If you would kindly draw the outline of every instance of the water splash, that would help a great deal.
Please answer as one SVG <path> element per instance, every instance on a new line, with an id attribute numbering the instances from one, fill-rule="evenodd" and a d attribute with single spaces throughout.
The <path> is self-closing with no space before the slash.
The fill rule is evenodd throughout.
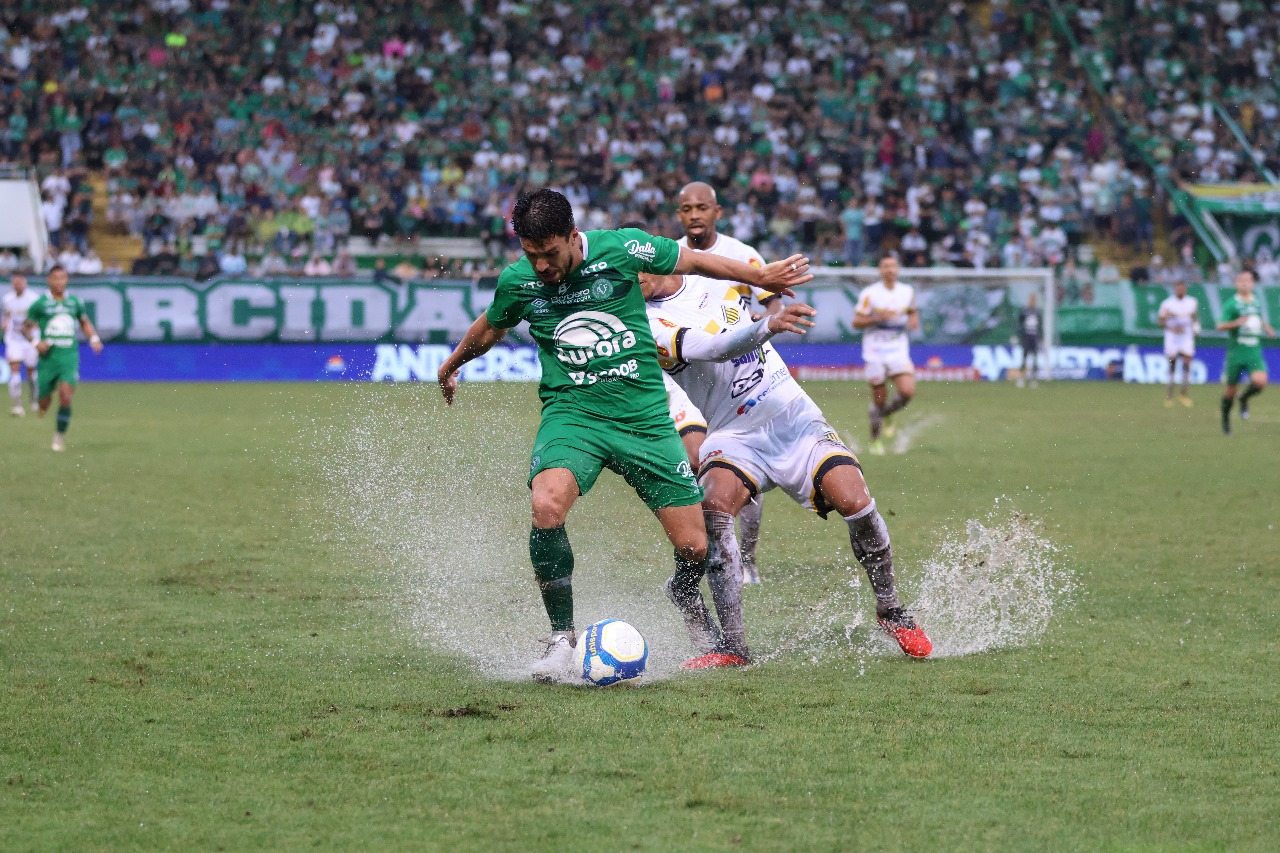
<path id="1" fill-rule="evenodd" d="M 476 441 L 476 418 L 446 410 L 425 392 L 406 396 L 403 389 L 379 389 L 338 412 L 339 422 L 303 424 L 301 454 L 311 459 L 323 488 L 317 498 L 324 510 L 324 529 L 367 565 L 378 587 L 388 592 L 411 630 L 427 645 L 469 661 L 483 677 L 525 680 L 549 630 L 528 559 L 529 493 L 523 481 L 531 435 L 528 414 L 512 407 L 508 398 L 490 399 L 499 390 L 470 385 L 464 405 L 484 410 L 483 429 L 493 441 Z M 671 569 L 671 554 L 655 521 L 645 513 L 615 519 L 592 514 L 593 494 L 576 505 L 572 533 L 575 556 L 575 612 L 579 626 L 610 616 L 632 622 L 650 642 L 646 682 L 673 675 L 689 649 L 687 634 L 661 588 Z M 619 535 L 619 527 L 652 524 L 656 535 L 640 546 Z"/>
<path id="2" fill-rule="evenodd" d="M 476 442 L 477 417 L 445 411 L 431 395 L 394 388 L 366 390 L 335 414 L 335 421 L 302 423 L 300 455 L 310 461 L 322 486 L 314 497 L 324 536 L 334 538 L 369 568 L 369 583 L 392 597 L 395 609 L 424 645 L 466 659 L 482 677 L 524 680 L 548 630 L 527 558 L 529 495 L 522 477 L 533 432 L 529 413 L 511 405 L 508 391 L 470 386 L 466 405 L 483 410 L 483 430 L 495 440 Z M 945 531 L 920 571 L 903 566 L 904 596 L 933 638 L 937 658 L 1034 643 L 1075 596 L 1075 577 L 1060 565 L 1060 553 L 1031 518 L 998 505 L 984 520 L 970 520 L 961 531 Z M 575 610 L 579 626 L 604 617 L 624 618 L 650 640 L 648 682 L 670 677 L 690 650 L 688 636 L 660 587 L 671 570 L 670 549 L 649 514 L 596 512 L 596 492 L 578 501 L 573 520 Z M 852 562 L 833 580 L 815 584 L 813 567 L 795 566 L 790 571 L 766 570 L 765 586 L 748 591 L 750 641 L 757 663 L 793 661 L 865 671 L 871 661 L 901 652 L 874 624 L 874 604 L 860 567 Z M 653 525 L 653 536 L 629 535 L 640 524 Z"/>
<path id="3" fill-rule="evenodd" d="M 1030 516 L 1007 509 L 999 502 L 985 520 L 968 520 L 963 531 L 945 534 L 936 552 L 924 565 L 923 577 L 913 608 L 934 639 L 934 657 L 949 657 L 1033 644 L 1042 637 L 1054 618 L 1073 605 L 1079 588 L 1075 574 L 1063 564 L 1062 550 L 1043 535 L 1040 523 Z"/>
<path id="4" fill-rule="evenodd" d="M 941 424 L 945 419 L 942 415 L 932 413 L 912 419 L 899 424 L 892 440 L 891 451 L 895 456 L 907 453 L 923 432 Z"/>
<path id="5" fill-rule="evenodd" d="M 999 500 L 985 520 L 968 519 L 961 531 L 945 530 L 918 572 L 900 562 L 899 575 L 903 599 L 934 642 L 933 658 L 962 656 L 998 649 L 1031 645 L 1042 637 L 1054 619 L 1073 605 L 1077 592 L 1076 575 L 1063 565 L 1061 549 L 1043 535 L 1039 521 L 1008 508 Z M 901 655 L 895 643 L 874 623 L 874 600 L 862 577 L 861 566 L 847 566 L 847 580 L 815 598 L 805 608 L 786 608 L 773 619 L 786 627 L 772 634 L 758 632 L 752 643 L 757 664 L 788 658 L 825 666 L 838 662 L 864 671 L 871 660 Z"/>

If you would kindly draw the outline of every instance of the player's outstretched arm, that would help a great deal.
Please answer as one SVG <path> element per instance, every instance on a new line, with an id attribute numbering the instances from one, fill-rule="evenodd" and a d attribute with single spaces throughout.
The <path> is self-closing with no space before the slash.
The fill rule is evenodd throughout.
<path id="1" fill-rule="evenodd" d="M 678 326 L 661 319 L 651 324 L 660 349 L 660 362 L 663 355 L 669 356 L 669 363 L 664 363 L 664 368 L 683 363 L 725 361 L 749 353 L 777 334 L 790 332 L 802 335 L 815 325 L 810 318 L 816 315 L 816 310 L 806 304 L 796 303 L 783 307 L 778 313 L 769 315 L 750 324 L 741 324 L 714 335 L 701 329 Z"/>
<path id="2" fill-rule="evenodd" d="M 774 293 L 790 295 L 789 289 L 812 280 L 813 276 L 809 271 L 809 258 L 798 253 L 785 259 L 758 267 L 707 252 L 697 252 L 682 247 L 674 272 L 683 274 L 692 273 L 716 279 L 743 282 Z"/>
<path id="3" fill-rule="evenodd" d="M 458 383 L 456 373 L 462 366 L 487 352 L 505 336 L 506 330 L 491 325 L 486 314 L 481 314 L 473 323 L 457 346 L 440 366 L 438 373 L 438 381 L 446 404 L 451 405 L 455 395 Z"/>

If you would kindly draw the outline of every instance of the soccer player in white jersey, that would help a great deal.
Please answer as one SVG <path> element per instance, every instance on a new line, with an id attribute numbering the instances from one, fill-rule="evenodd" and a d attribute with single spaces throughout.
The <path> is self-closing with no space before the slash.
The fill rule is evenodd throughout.
<path id="1" fill-rule="evenodd" d="M 677 241 L 683 247 L 740 261 L 754 267 L 762 267 L 765 261 L 755 248 L 731 236 L 719 233 L 717 225 L 722 213 L 714 188 L 704 182 L 693 182 L 684 186 L 677 196 L 677 215 L 685 235 Z M 753 584 L 760 582 L 756 556 L 764 502 L 758 496 L 739 513 L 737 522 L 742 558 L 744 583 Z M 705 419 L 681 392 L 671 395 L 673 419 L 682 412 L 687 426 L 682 429 L 678 419 L 676 424 L 689 451 L 691 462 L 696 469 L 702 442 L 706 434 Z M 771 314 L 782 309 L 783 300 L 776 294 L 740 283 L 723 282 L 724 297 L 728 302 L 738 301 L 743 311 L 751 312 L 758 305 Z"/>
<path id="2" fill-rule="evenodd" d="M 4 340 L 5 358 L 10 368 L 8 384 L 12 416 L 22 416 L 26 413 L 22 403 L 22 367 L 26 369 L 29 405 L 33 412 L 36 408 L 36 379 L 35 374 L 38 356 L 36 343 L 23 336 L 22 329 L 29 307 L 40 297 L 29 286 L 25 276 L 15 274 L 10 281 L 11 289 L 0 298 L 0 324 L 4 330 Z"/>
<path id="3" fill-rule="evenodd" d="M 915 393 L 914 369 L 909 350 L 909 332 L 919 330 L 919 317 L 913 288 L 898 281 L 900 267 L 897 259 L 888 255 L 879 262 L 881 279 L 860 292 L 852 327 L 863 332 L 862 351 L 867 380 L 872 389 L 872 401 L 869 406 L 869 416 L 871 439 L 870 452 L 881 456 L 886 452 L 880 435 L 893 436 L 893 427 L 889 417 L 909 404 Z M 896 392 L 892 401 L 888 401 L 887 380 L 892 380 Z"/>
<path id="4" fill-rule="evenodd" d="M 703 507 L 709 542 L 707 577 L 720 622 L 719 626 L 700 624 L 705 610 L 688 590 L 669 584 L 669 594 L 683 613 L 695 643 L 709 631 L 721 640 L 714 652 L 686 662 L 688 668 L 741 665 L 750 661 L 741 606 L 741 558 L 733 527 L 734 517 L 753 499 L 776 485 L 802 505 L 825 517 L 834 510 L 847 521 L 852 549 L 871 581 L 879 624 L 913 657 L 928 657 L 933 644 L 898 600 L 888 531 L 864 480 L 859 463 L 798 383 L 771 344 L 765 342 L 753 351 L 723 361 L 695 363 L 684 354 L 684 341 L 692 330 L 733 334 L 752 319 L 721 300 L 721 284 L 694 276 L 667 276 L 642 279 L 660 363 L 707 418 L 709 431 L 702 448 L 699 479 L 706 492 Z"/>
<path id="5" fill-rule="evenodd" d="M 1182 405 L 1189 407 L 1193 404 L 1189 392 L 1191 366 L 1195 353 L 1195 337 L 1200 331 L 1197 300 L 1188 294 L 1187 282 L 1179 280 L 1174 285 L 1174 293 L 1161 303 L 1158 313 L 1158 320 L 1164 331 L 1164 353 L 1169 365 L 1167 392 L 1164 406 L 1173 407 L 1176 367 L 1180 361 L 1182 366 L 1182 383 L 1178 398 Z"/>

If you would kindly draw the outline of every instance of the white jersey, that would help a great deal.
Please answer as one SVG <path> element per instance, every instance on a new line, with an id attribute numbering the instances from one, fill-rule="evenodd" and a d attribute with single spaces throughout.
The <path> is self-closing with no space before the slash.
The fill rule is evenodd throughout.
<path id="1" fill-rule="evenodd" d="M 733 360 L 717 362 L 686 362 L 681 356 L 681 328 L 687 328 L 717 334 L 753 324 L 748 312 L 741 307 L 734 289 L 726 295 L 724 282 L 696 276 L 685 276 L 682 288 L 670 297 L 651 300 L 647 303 L 651 327 L 658 347 L 659 361 L 705 418 L 710 431 L 749 429 L 767 421 L 793 401 L 806 396 L 772 345 L 767 341 Z"/>
<path id="2" fill-rule="evenodd" d="M 40 296 L 32 288 L 28 287 L 21 296 L 11 289 L 0 298 L 0 308 L 8 319 L 4 331 L 5 337 L 16 336 L 21 337 L 23 324 L 27 317 L 27 313 L 30 307 Z"/>
<path id="3" fill-rule="evenodd" d="M 744 263 L 757 268 L 764 266 L 764 261 L 759 252 L 749 245 L 730 236 L 718 233 L 715 241 L 709 249 L 695 249 L 689 245 L 687 237 L 680 238 L 677 242 L 684 249 L 704 252 Z M 744 309 L 750 310 L 755 303 L 763 304 L 769 300 L 778 297 L 774 293 L 742 283 L 725 281 L 707 280 L 713 281 L 716 286 L 725 288 L 727 300 L 731 291 Z"/>
<path id="4" fill-rule="evenodd" d="M 909 361 L 909 340 L 907 326 L 910 310 L 914 305 L 914 288 L 899 281 L 892 289 L 884 286 L 883 282 L 878 281 L 861 291 L 857 305 L 856 314 L 866 316 L 876 311 L 888 311 L 892 313 L 892 317 L 878 325 L 864 328 L 862 340 L 862 356 L 865 364 Z"/>
<path id="5" fill-rule="evenodd" d="M 1165 320 L 1164 328 L 1166 336 L 1173 335 L 1193 335 L 1199 331 L 1198 316 L 1198 302 L 1194 297 L 1187 295 L 1180 298 L 1175 296 L 1169 296 L 1160 305 L 1158 316 Z"/>

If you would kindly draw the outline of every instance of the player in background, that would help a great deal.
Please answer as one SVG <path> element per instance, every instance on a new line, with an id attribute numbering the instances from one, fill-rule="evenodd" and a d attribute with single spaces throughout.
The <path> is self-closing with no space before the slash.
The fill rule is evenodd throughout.
<path id="1" fill-rule="evenodd" d="M 1032 387 L 1037 387 L 1036 375 L 1042 330 L 1042 318 L 1037 306 L 1037 296 L 1034 292 L 1029 295 L 1027 303 L 1019 312 L 1018 321 L 1019 338 L 1022 351 L 1022 367 L 1021 374 L 1017 381 L 1017 387 L 1023 387 L 1029 381 Z"/>
<path id="2" fill-rule="evenodd" d="M 72 414 L 71 403 L 79 378 L 79 356 L 76 327 L 81 329 L 95 354 L 101 353 L 103 345 L 90 319 L 84 302 L 77 296 L 67 294 L 68 274 L 62 266 L 56 264 L 47 275 L 48 293 L 35 300 L 29 308 L 23 326 L 23 334 L 28 340 L 35 341 L 35 331 L 39 330 L 39 340 L 35 345 L 39 354 L 37 373 L 38 381 L 38 411 L 42 417 L 50 406 L 53 394 L 57 392 L 59 405 L 56 417 L 56 430 L 52 440 L 52 450 L 59 452 L 65 450 L 65 437 Z"/>
<path id="3" fill-rule="evenodd" d="M 755 248 L 733 237 L 718 232 L 718 225 L 722 212 L 715 189 L 704 182 L 693 182 L 684 186 L 677 195 L 676 214 L 685 235 L 678 241 L 682 247 L 730 258 L 757 267 L 763 266 L 764 260 Z M 743 564 L 743 583 L 754 584 L 760 583 L 757 553 L 764 501 L 758 496 L 738 515 L 737 525 Z M 782 309 L 783 300 L 777 295 L 736 281 L 727 287 L 724 296 L 726 301 L 738 301 L 743 311 L 752 312 L 757 303 L 768 313 L 776 313 Z M 701 443 L 706 434 L 705 421 L 682 393 L 672 395 L 673 404 L 679 401 L 689 423 L 689 437 L 685 441 L 691 460 L 699 460 Z M 694 424 L 695 419 L 703 421 L 700 433 Z M 673 416 L 677 413 L 673 405 Z"/>
<path id="4" fill-rule="evenodd" d="M 1189 295 L 1186 281 L 1178 280 L 1174 285 L 1174 293 L 1162 302 L 1158 311 L 1158 321 L 1164 332 L 1164 354 L 1168 361 L 1168 386 L 1164 404 L 1166 408 L 1173 407 L 1176 368 L 1180 361 L 1182 366 L 1182 382 L 1178 400 L 1185 407 L 1193 406 L 1189 393 L 1191 367 L 1195 352 L 1195 339 L 1200 330 L 1197 299 Z"/>
<path id="5" fill-rule="evenodd" d="M 718 628 L 702 623 L 705 610 L 674 577 L 667 590 L 684 615 L 696 648 L 707 631 L 717 634 L 721 642 L 715 653 L 685 662 L 688 668 L 741 665 L 750 661 L 741 603 L 741 558 L 733 527 L 735 516 L 754 498 L 776 486 L 824 518 L 834 510 L 846 520 L 852 549 L 871 581 L 879 624 L 909 656 L 926 658 L 932 649 L 931 641 L 898 600 L 888 530 L 867 488 L 859 463 L 789 371 L 772 345 L 766 342 L 748 356 L 697 364 L 684 354 L 684 340 L 694 328 L 726 335 L 751 320 L 717 298 L 720 285 L 692 275 L 645 278 L 646 296 L 660 363 L 708 418 L 709 432 L 703 445 L 699 479 L 706 492 L 702 507 L 710 545 L 707 577 L 720 622 Z"/>
<path id="6" fill-rule="evenodd" d="M 893 414 L 909 404 L 915 393 L 914 367 L 910 356 L 908 332 L 919 330 L 919 317 L 913 288 L 898 281 L 900 266 L 896 258 L 887 255 L 879 263 L 881 279 L 863 290 L 859 297 L 853 321 L 853 328 L 863 331 L 862 352 L 868 383 L 871 387 L 872 399 L 869 408 L 871 443 L 869 450 L 873 455 L 885 455 L 881 434 L 892 437 L 893 427 L 889 420 Z M 892 380 L 896 392 L 892 401 L 888 401 L 886 380 Z"/>
<path id="7" fill-rule="evenodd" d="M 22 368 L 26 367 L 26 383 L 28 387 L 28 402 L 32 412 L 37 409 L 36 370 L 38 355 L 35 344 L 23 336 L 23 327 L 29 308 L 39 297 L 28 285 L 26 277 L 19 274 L 13 276 L 10 281 L 11 289 L 0 298 L 0 325 L 4 330 L 5 359 L 10 368 L 8 384 L 12 416 L 23 416 L 26 412 L 22 404 Z"/>
<path id="8" fill-rule="evenodd" d="M 509 329 L 525 320 L 540 351 L 542 418 L 532 451 L 528 484 L 533 494 L 529 554 L 552 632 L 543 656 L 532 668 L 534 679 L 548 681 L 567 675 L 576 640 L 571 579 L 575 560 L 565 528 L 567 515 L 579 496 L 588 492 L 605 466 L 622 475 L 655 514 L 676 551 L 676 577 L 696 587 L 705 571 L 707 540 L 700 507 L 702 495 L 672 423 L 638 277 L 638 273 L 696 272 L 719 279 L 741 279 L 778 292 L 810 280 L 807 258 L 797 255 L 758 269 L 714 255 L 684 251 L 674 241 L 633 229 L 579 232 L 568 200 L 557 191 L 542 189 L 517 199 L 511 222 L 525 255 L 501 273 L 492 305 L 473 324 L 439 369 L 438 380 L 446 403 L 452 403 L 457 389 L 457 370 L 497 344 Z"/>
<path id="9" fill-rule="evenodd" d="M 1228 331 L 1230 336 L 1223 379 L 1225 386 L 1221 406 L 1222 429 L 1225 435 L 1231 433 L 1230 414 L 1232 405 L 1236 397 L 1239 379 L 1242 374 L 1247 374 L 1249 384 L 1239 398 L 1240 418 L 1246 421 L 1249 417 L 1249 401 L 1265 388 L 1268 376 L 1260 339 L 1262 332 L 1275 337 L 1275 330 L 1262 319 L 1260 303 L 1254 294 L 1257 273 L 1246 267 L 1235 276 L 1236 295 L 1223 306 L 1222 320 L 1217 326 L 1217 330 Z"/>

